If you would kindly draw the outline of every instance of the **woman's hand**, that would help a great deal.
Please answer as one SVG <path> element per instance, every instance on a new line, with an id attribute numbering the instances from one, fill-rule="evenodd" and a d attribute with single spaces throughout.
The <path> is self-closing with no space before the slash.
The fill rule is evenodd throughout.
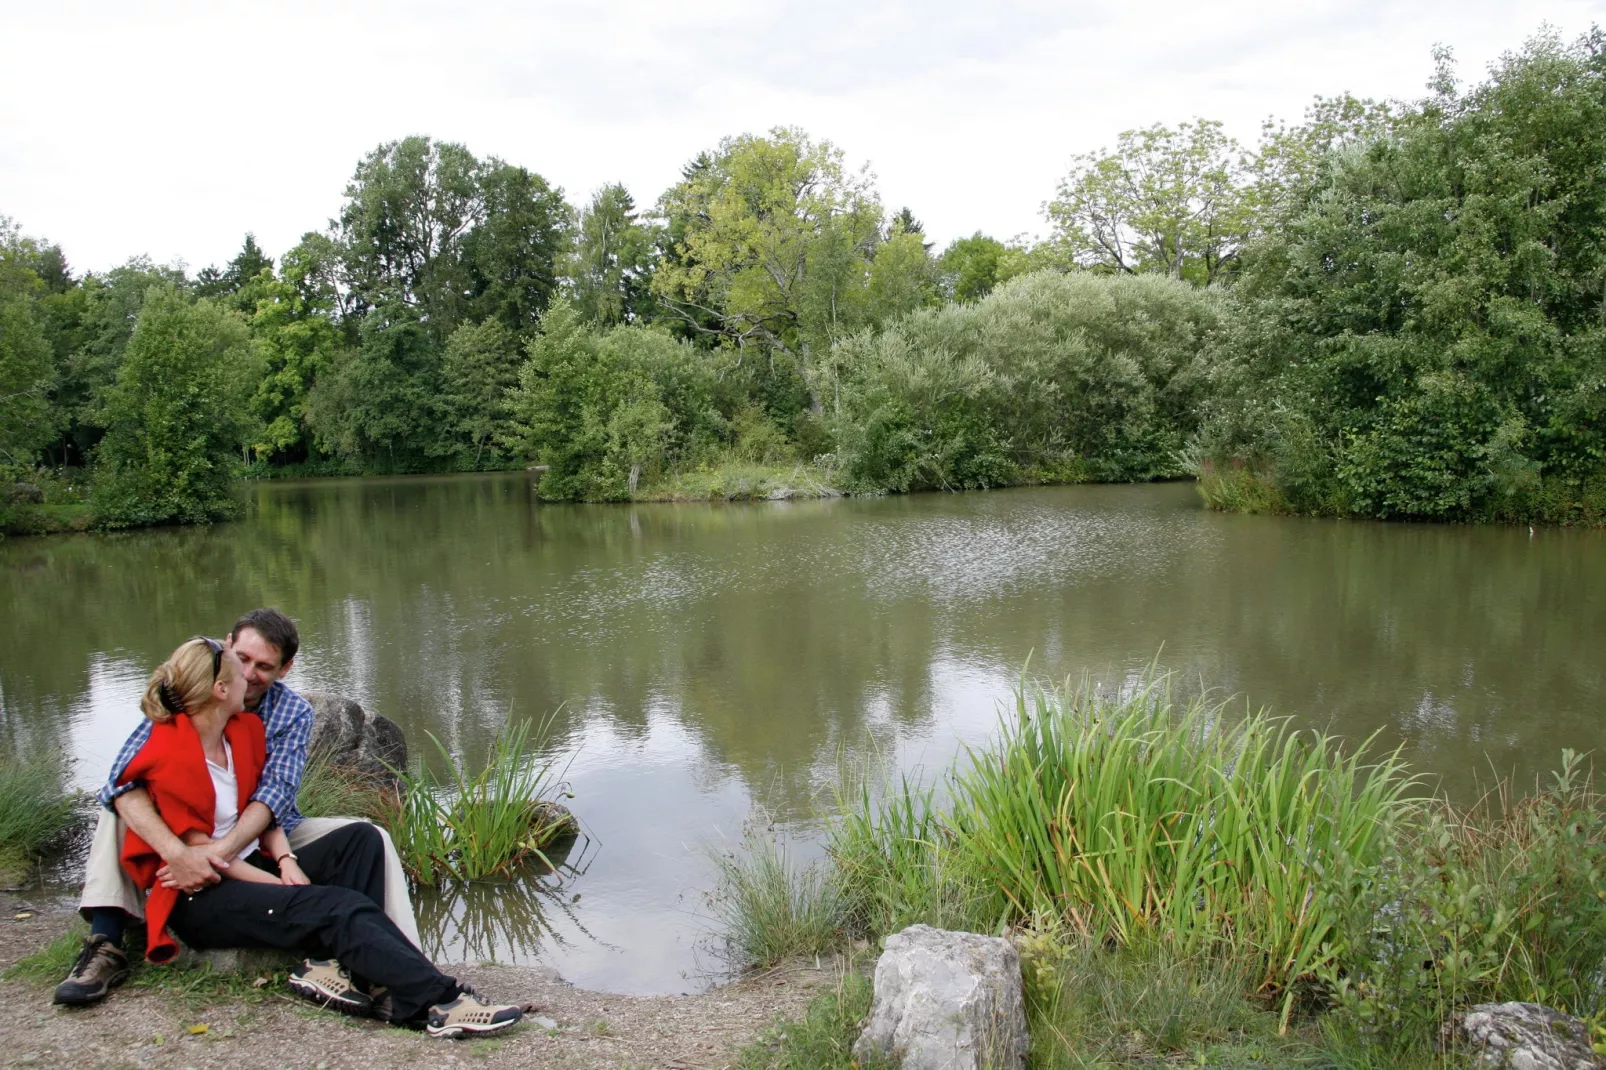
<path id="1" fill-rule="evenodd" d="M 286 857 L 279 864 L 279 869 L 281 884 L 289 886 L 301 886 L 310 885 L 311 882 L 299 865 L 298 861 L 292 857 Z"/>

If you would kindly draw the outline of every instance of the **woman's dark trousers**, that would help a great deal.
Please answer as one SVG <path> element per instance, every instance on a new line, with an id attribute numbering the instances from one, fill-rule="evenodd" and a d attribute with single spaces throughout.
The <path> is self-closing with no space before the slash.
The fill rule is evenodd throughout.
<path id="1" fill-rule="evenodd" d="M 453 1000 L 461 990 L 453 979 L 441 974 L 383 913 L 384 885 L 383 847 L 376 829 L 365 823 L 354 823 L 318 839 L 298 853 L 298 861 L 314 885 L 293 887 L 225 879 L 193 895 L 181 895 L 169 920 L 169 929 L 189 946 L 200 948 L 273 948 L 337 959 L 358 979 L 388 988 L 393 1021 L 412 1019 L 433 1004 Z"/>

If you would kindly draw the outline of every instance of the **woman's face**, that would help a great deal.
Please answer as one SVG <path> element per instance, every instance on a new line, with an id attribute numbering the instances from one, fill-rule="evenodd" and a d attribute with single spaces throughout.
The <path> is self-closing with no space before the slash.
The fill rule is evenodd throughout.
<path id="1" fill-rule="evenodd" d="M 214 685 L 213 692 L 225 711 L 232 713 L 242 710 L 247 686 L 244 670 L 237 655 L 232 650 L 224 649 L 219 666 L 227 666 L 232 668 L 232 678 L 225 682 L 222 677 L 230 674 L 226 668 L 220 668 L 219 679 Z"/>

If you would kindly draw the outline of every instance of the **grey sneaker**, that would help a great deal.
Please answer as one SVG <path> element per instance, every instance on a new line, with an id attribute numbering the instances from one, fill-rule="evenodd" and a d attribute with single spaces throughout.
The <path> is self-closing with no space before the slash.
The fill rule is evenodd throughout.
<path id="1" fill-rule="evenodd" d="M 55 990 L 53 1002 L 60 1005 L 83 1006 L 95 1003 L 104 998 L 110 989 L 126 980 L 130 973 L 127 957 L 121 948 L 109 942 L 104 935 L 93 935 L 85 938 L 83 947 L 69 975 Z"/>
<path id="2" fill-rule="evenodd" d="M 303 997 L 328 1007 L 352 1014 L 370 1014 L 373 1008 L 372 998 L 354 985 L 348 971 L 335 960 L 309 960 L 292 970 L 288 983 L 292 990 Z"/>
<path id="3" fill-rule="evenodd" d="M 430 1036 L 447 1038 L 494 1033 L 510 1027 L 522 1019 L 523 1011 L 518 1005 L 499 1005 L 483 1003 L 473 993 L 465 991 L 450 1003 L 438 1004 L 428 1008 L 426 1030 Z"/>

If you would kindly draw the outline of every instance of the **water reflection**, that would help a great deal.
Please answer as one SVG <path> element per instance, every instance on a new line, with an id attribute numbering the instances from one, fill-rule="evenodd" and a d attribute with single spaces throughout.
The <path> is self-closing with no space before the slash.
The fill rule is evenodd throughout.
<path id="1" fill-rule="evenodd" d="M 437 963 L 490 962 L 521 964 L 535 961 L 540 949 L 570 949 L 578 942 L 598 942 L 575 908 L 583 894 L 575 890 L 596 851 L 588 836 L 569 836 L 546 850 L 550 867 L 533 866 L 514 878 L 478 881 L 447 880 L 438 886 L 414 888 L 414 900 L 424 951 Z"/>
<path id="2" fill-rule="evenodd" d="M 1152 661 L 1351 738 L 1375 732 L 1461 792 L 1491 765 L 1529 778 L 1566 745 L 1588 751 L 1606 743 L 1602 638 L 1606 624 L 1606 533 L 1337 522 L 1206 514 L 1189 486 L 1036 488 L 998 493 L 730 506 L 554 506 L 537 503 L 523 475 L 257 485 L 249 519 L 215 528 L 0 542 L 0 747 L 77 754 L 79 782 L 92 785 L 135 719 L 139 680 L 184 635 L 225 627 L 243 607 L 278 603 L 301 621 L 305 645 L 291 682 L 345 692 L 401 723 L 417 744 L 432 730 L 454 755 L 478 758 L 509 715 L 538 720 L 559 707 L 550 747 L 578 753 L 570 772 L 575 808 L 595 840 L 573 919 L 598 938 L 560 945 L 537 929 L 438 938 L 464 956 L 537 954 L 580 984 L 626 991 L 676 991 L 702 984 L 694 952 L 705 923 L 696 897 L 712 884 L 702 845 L 733 836 L 756 805 L 803 835 L 842 758 L 882 770 L 944 764 L 962 743 L 984 739 L 1021 663 L 1051 677 L 1089 672 L 1112 684 Z"/>

